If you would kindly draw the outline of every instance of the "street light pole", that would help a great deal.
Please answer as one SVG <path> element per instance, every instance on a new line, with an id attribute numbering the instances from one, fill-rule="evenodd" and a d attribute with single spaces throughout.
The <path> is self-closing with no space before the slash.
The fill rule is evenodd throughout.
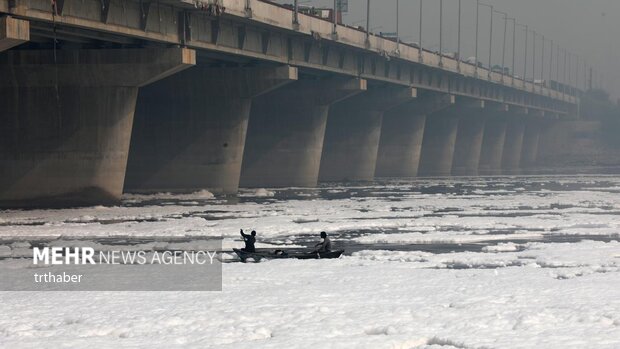
<path id="1" fill-rule="evenodd" d="M 557 51 L 556 66 L 556 82 L 559 83 L 560 81 L 560 48 L 559 44 L 555 47 L 557 48 L 556 53 Z"/>
<path id="2" fill-rule="evenodd" d="M 294 25 L 298 26 L 299 25 L 298 16 L 299 11 L 298 0 L 294 0 L 294 19 L 293 21 Z"/>
<path id="3" fill-rule="evenodd" d="M 528 25 L 523 25 L 519 23 L 517 25 L 525 28 L 525 51 L 524 55 L 525 55 L 524 63 L 523 76 L 522 78 L 525 83 L 526 80 L 527 72 L 527 68 L 528 48 L 528 41 L 529 29 Z"/>
<path id="4" fill-rule="evenodd" d="M 567 66 L 568 74 L 568 85 L 572 90 L 572 80 L 571 63 L 571 53 L 569 52 L 567 52 L 568 60 L 568 68 Z"/>
<path id="5" fill-rule="evenodd" d="M 439 55 L 439 66 L 442 67 L 443 65 L 443 0 L 439 0 L 440 8 L 440 29 L 439 34 L 440 32 Z"/>
<path id="6" fill-rule="evenodd" d="M 575 85 L 576 89 L 578 89 L 580 88 L 579 84 L 580 78 L 579 69 L 579 65 L 580 57 L 577 55 L 575 55 L 576 59 L 576 78 Z"/>
<path id="7" fill-rule="evenodd" d="M 461 57 L 461 14 L 462 14 L 461 10 L 461 6 L 462 0 L 458 0 L 458 30 L 457 59 L 457 71 L 461 71 L 460 67 Z"/>
<path id="8" fill-rule="evenodd" d="M 566 69 L 567 57 L 567 53 L 566 49 L 563 49 L 564 56 L 563 73 L 563 82 L 564 86 L 563 91 L 565 94 L 566 86 L 566 81 L 567 83 L 566 76 Z"/>
<path id="9" fill-rule="evenodd" d="M 550 81 L 554 78 L 552 76 L 553 66 L 553 48 L 554 44 L 553 40 L 550 40 L 550 56 L 549 73 L 549 79 Z"/>
<path id="10" fill-rule="evenodd" d="M 545 37 L 546 36 L 542 35 L 542 52 L 541 57 L 541 81 L 544 81 L 544 72 L 545 60 L 544 62 L 545 56 Z"/>
<path id="11" fill-rule="evenodd" d="M 419 62 L 422 63 L 423 61 L 423 55 L 422 34 L 422 20 L 423 4 L 423 0 L 419 0 L 419 40 L 418 44 L 419 56 Z"/>
<path id="12" fill-rule="evenodd" d="M 513 85 L 514 85 L 515 67 L 516 47 L 516 18 L 510 18 L 513 22 L 513 29 L 512 50 L 512 59 L 511 76 L 511 80 Z"/>
<path id="13" fill-rule="evenodd" d="M 490 34 L 489 53 L 489 64 L 488 77 L 489 79 L 491 78 L 492 64 L 492 60 L 491 62 L 492 56 L 492 49 L 493 29 L 493 7 L 492 5 L 490 6 L 491 10 L 490 29 Z"/>
<path id="14" fill-rule="evenodd" d="M 476 25 L 475 46 L 475 75 L 477 78 L 478 74 L 478 63 L 479 57 L 478 59 L 479 35 L 479 14 L 480 0 L 477 0 L 476 9 Z"/>
<path id="15" fill-rule="evenodd" d="M 337 18 L 338 14 L 337 3 L 338 0 L 334 0 L 333 3 L 333 28 L 332 35 L 335 36 L 337 35 Z"/>
<path id="16" fill-rule="evenodd" d="M 537 32 L 533 30 L 532 32 L 533 34 L 533 70 L 532 75 L 533 77 L 532 81 L 535 82 L 536 78 L 536 40 Z"/>
<path id="17" fill-rule="evenodd" d="M 367 0 L 367 7 L 366 30 L 366 45 L 369 46 L 370 44 L 369 35 L 370 37 L 370 0 Z"/>
<path id="18" fill-rule="evenodd" d="M 501 70 L 502 68 L 501 74 L 501 78 L 502 82 L 504 81 L 505 61 L 506 43 L 507 29 L 508 15 L 506 12 L 498 11 L 494 11 L 496 12 L 504 15 L 504 25 L 503 42 L 502 55 L 502 59 Z"/>
<path id="19" fill-rule="evenodd" d="M 400 42 L 399 31 L 399 0 L 396 0 L 396 36 L 397 46 Z"/>

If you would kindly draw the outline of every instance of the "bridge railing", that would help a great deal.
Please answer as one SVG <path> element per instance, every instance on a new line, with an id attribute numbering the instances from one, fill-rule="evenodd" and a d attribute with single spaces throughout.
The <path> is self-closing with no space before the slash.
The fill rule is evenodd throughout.
<path id="1" fill-rule="evenodd" d="M 293 26 L 293 10 L 262 0 L 222 0 L 228 14 L 244 17 L 248 15 L 248 6 L 251 10 L 251 15 L 253 20 L 284 29 L 291 30 L 311 35 L 318 35 L 324 40 L 332 40 L 362 49 L 369 50 L 403 60 L 449 71 L 471 77 L 486 80 L 499 84 L 575 104 L 577 103 L 576 97 L 508 75 L 503 74 L 462 62 L 459 69 L 456 59 L 444 56 L 441 60 L 439 54 L 425 50 L 420 54 L 420 49 L 404 43 L 400 43 L 371 33 L 367 36 L 365 31 L 339 24 L 336 29 L 337 37 L 333 37 L 333 22 L 301 13 L 298 14 L 298 27 Z"/>

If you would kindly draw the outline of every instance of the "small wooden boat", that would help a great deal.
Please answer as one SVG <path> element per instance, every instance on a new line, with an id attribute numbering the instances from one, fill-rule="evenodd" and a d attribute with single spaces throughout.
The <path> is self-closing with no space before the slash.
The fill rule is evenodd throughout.
<path id="1" fill-rule="evenodd" d="M 232 249 L 239 257 L 242 262 L 246 262 L 247 259 L 252 259 L 255 261 L 259 261 L 262 259 L 335 259 L 340 257 L 344 252 L 344 250 L 331 251 L 327 252 L 296 252 L 290 253 L 281 250 L 273 251 L 265 251 L 247 252 L 240 249 Z"/>

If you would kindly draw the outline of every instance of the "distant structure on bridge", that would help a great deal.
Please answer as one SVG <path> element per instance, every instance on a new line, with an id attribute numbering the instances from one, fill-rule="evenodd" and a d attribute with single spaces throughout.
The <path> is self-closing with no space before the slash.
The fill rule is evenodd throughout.
<path id="1" fill-rule="evenodd" d="M 187 0 L 55 0 L 0 0 L 0 119 L 0 207 L 19 207 L 117 204 L 123 192 L 188 192 L 205 189 L 218 193 L 235 193 L 239 187 L 314 187 L 321 181 L 367 181 L 379 177 L 396 177 L 512 174 L 535 166 L 545 133 L 558 122 L 579 117 L 579 91 L 557 84 L 528 82 L 501 71 L 493 71 L 344 25 L 331 14 L 309 12 L 258 0 L 191 1 Z"/>

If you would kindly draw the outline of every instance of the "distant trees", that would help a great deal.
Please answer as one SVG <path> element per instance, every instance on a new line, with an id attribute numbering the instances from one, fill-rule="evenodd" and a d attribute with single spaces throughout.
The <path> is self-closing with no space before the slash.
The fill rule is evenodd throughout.
<path id="1" fill-rule="evenodd" d="M 620 147 L 620 106 L 612 102 L 608 93 L 601 89 L 592 89 L 585 93 L 581 100 L 581 113 L 584 119 L 597 120 L 602 122 L 603 126 L 601 135 L 606 143 L 615 147 Z"/>

